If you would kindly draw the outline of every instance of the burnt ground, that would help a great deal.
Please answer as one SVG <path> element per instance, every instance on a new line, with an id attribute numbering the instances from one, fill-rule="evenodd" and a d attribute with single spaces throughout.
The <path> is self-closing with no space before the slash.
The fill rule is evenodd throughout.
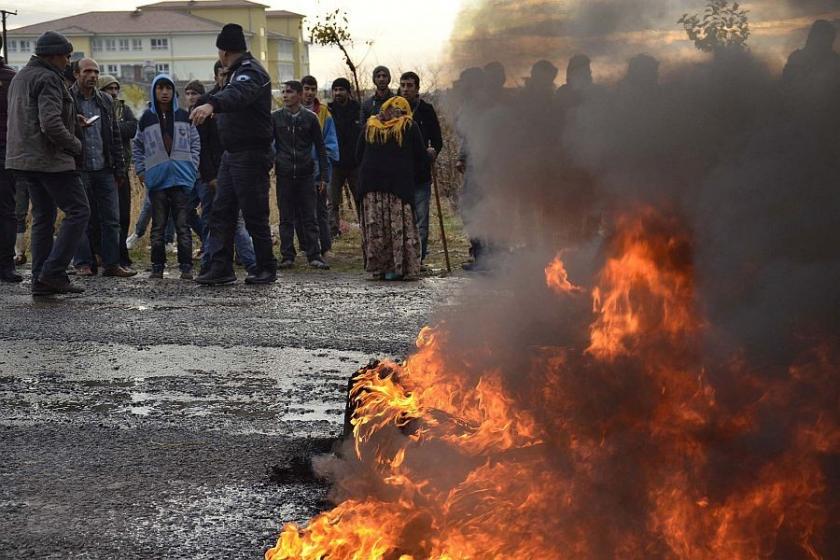
<path id="1" fill-rule="evenodd" d="M 206 288 L 172 278 L 154 282 L 141 277 L 125 280 L 102 278 L 85 279 L 86 295 L 34 300 L 29 296 L 29 280 L 18 286 L 0 286 L 0 558 L 261 558 L 285 521 L 303 522 L 327 506 L 325 485 L 306 476 L 271 476 L 328 445 L 341 432 L 347 377 L 374 357 L 407 355 L 419 328 L 428 321 L 432 309 L 448 303 L 463 284 L 462 278 L 429 278 L 413 283 L 381 283 L 366 281 L 360 273 L 286 273 L 274 286 Z"/>

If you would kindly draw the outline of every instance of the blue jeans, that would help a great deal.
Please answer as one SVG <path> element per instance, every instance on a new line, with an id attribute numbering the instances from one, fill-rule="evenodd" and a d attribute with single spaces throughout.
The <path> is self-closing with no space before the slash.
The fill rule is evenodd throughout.
<path id="1" fill-rule="evenodd" d="M 152 203 L 147 190 L 142 207 L 135 226 L 135 234 L 139 237 L 143 237 L 152 219 Z M 167 224 L 164 237 L 166 245 L 175 241 L 175 221 L 174 216 L 170 215 Z"/>
<path id="2" fill-rule="evenodd" d="M 100 235 L 100 249 L 103 267 L 117 267 L 120 263 L 120 252 L 119 248 L 120 236 L 119 205 L 118 193 L 115 178 L 112 170 L 107 169 L 98 171 L 85 171 L 80 174 L 87 194 L 91 211 L 97 213 Z M 74 261 L 75 265 L 86 265 L 90 266 L 94 264 L 89 235 L 92 229 L 88 228 L 81 237 Z"/>
<path id="3" fill-rule="evenodd" d="M 421 244 L 421 261 L 425 259 L 427 255 L 429 231 L 429 222 L 431 190 L 431 182 L 426 182 L 416 186 L 414 205 L 415 220 L 418 228 Z"/>
<path id="4" fill-rule="evenodd" d="M 235 250 L 246 269 L 250 271 L 256 266 L 256 258 L 252 240 L 247 231 L 241 211 L 237 220 L 234 236 L 234 244 Z M 207 223 L 213 206 L 213 194 L 206 182 L 198 181 L 195 187 L 195 192 L 202 206 L 201 220 Z M 210 235 L 210 227 L 204 227 L 205 234 L 203 240 L 202 268 L 209 267 L 213 253 L 219 250 L 221 244 Z"/>

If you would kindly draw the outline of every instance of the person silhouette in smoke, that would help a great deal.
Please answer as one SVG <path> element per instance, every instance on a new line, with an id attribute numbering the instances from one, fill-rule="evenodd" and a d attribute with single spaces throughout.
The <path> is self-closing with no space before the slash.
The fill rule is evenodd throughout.
<path id="1" fill-rule="evenodd" d="M 592 75 L 590 58 L 584 54 L 577 54 L 570 59 L 568 63 L 566 77 L 566 83 L 557 90 L 557 99 L 560 109 L 565 110 L 577 106 L 582 102 L 592 97 L 601 90 L 594 83 Z"/>
<path id="2" fill-rule="evenodd" d="M 462 71 L 458 79 L 453 84 L 453 91 L 456 107 L 455 129 L 460 141 L 461 146 L 456 164 L 457 171 L 464 175 L 461 198 L 461 211 L 467 231 L 470 237 L 469 253 L 472 260 L 461 265 L 465 271 L 479 271 L 485 269 L 486 244 L 476 233 L 476 225 L 471 219 L 471 215 L 481 197 L 480 187 L 475 180 L 475 158 L 470 156 L 468 125 L 474 120 L 483 94 L 486 79 L 484 69 L 477 67 L 471 67 Z"/>
<path id="3" fill-rule="evenodd" d="M 837 94 L 840 89 L 840 56 L 834 51 L 833 46 L 837 36 L 837 29 L 827 20 L 817 20 L 813 24 L 804 47 L 791 54 L 783 71 L 782 84 L 786 94 L 794 97 L 794 102 L 803 105 L 809 105 L 813 109 L 821 108 L 827 103 L 832 105 L 836 102 Z M 819 104 L 815 108 L 814 103 Z"/>
<path id="4" fill-rule="evenodd" d="M 508 101 L 508 92 L 505 88 L 505 84 L 507 80 L 504 66 L 499 61 L 494 61 L 485 65 L 483 68 L 485 80 L 485 85 L 484 89 L 489 100 L 496 103 L 504 103 Z"/>
<path id="5" fill-rule="evenodd" d="M 654 91 L 658 88 L 659 80 L 659 61 L 650 55 L 644 54 L 639 54 L 629 60 L 627 73 L 624 78 L 619 84 L 619 91 L 628 94 L 646 94 Z"/>
<path id="6" fill-rule="evenodd" d="M 522 91 L 523 100 L 528 108 L 534 107 L 549 108 L 552 104 L 552 99 L 554 95 L 554 85 L 558 72 L 558 68 L 553 64 L 546 60 L 539 60 L 532 67 L 531 72 L 529 77 L 524 78 L 524 87 Z"/>

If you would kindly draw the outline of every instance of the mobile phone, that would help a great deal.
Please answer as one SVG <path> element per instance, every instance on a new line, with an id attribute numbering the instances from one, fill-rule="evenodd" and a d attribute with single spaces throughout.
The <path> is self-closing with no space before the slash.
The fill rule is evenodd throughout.
<path id="1" fill-rule="evenodd" d="M 85 120 L 85 124 L 90 125 L 94 124 L 94 123 L 100 119 L 100 115 L 95 115 L 91 117 L 86 119 Z"/>

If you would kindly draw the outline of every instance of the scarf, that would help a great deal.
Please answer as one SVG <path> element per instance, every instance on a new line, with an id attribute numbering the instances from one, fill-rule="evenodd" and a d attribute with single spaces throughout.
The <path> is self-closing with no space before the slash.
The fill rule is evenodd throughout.
<path id="1" fill-rule="evenodd" d="M 398 145 L 402 146 L 405 130 L 413 123 L 412 111 L 410 105 L 406 99 L 400 96 L 394 96 L 385 101 L 380 109 L 380 114 L 384 113 L 391 107 L 399 109 L 404 113 L 400 117 L 384 121 L 380 119 L 379 115 L 373 115 L 368 119 L 367 124 L 366 141 L 371 144 L 377 143 L 384 144 L 394 138 Z"/>

